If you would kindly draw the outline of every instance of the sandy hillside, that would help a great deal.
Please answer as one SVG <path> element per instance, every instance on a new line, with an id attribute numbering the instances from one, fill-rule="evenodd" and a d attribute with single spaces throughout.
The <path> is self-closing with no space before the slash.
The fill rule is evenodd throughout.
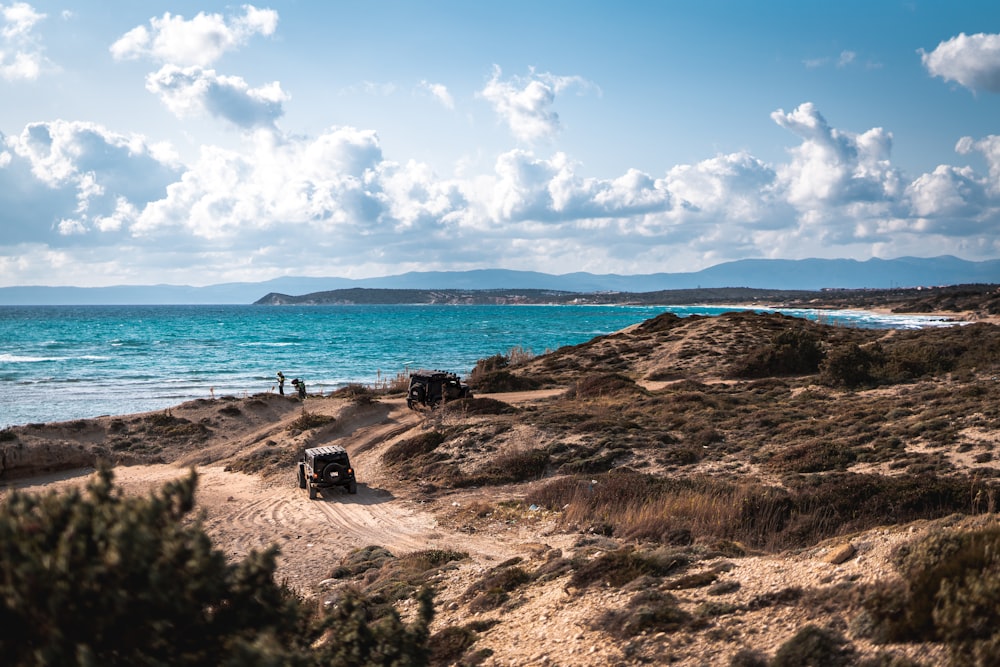
<path id="1" fill-rule="evenodd" d="M 116 462 L 115 481 L 130 493 L 145 493 L 194 467 L 199 477 L 197 504 L 216 546 L 232 559 L 274 544 L 280 549 L 277 576 L 305 596 L 328 601 L 344 583 L 364 587 L 376 571 L 346 579 L 332 576 L 346 556 L 376 544 L 399 556 L 432 549 L 467 554 L 433 574 L 436 615 L 432 630 L 474 626 L 474 645 L 454 659 L 482 665 L 726 664 L 742 649 L 770 656 L 808 623 L 849 636 L 857 657 L 894 654 L 935 666 L 944 660 L 940 644 L 874 645 L 853 629 L 860 603 L 854 596 L 868 584 L 897 577 L 892 562 L 896 547 L 934 530 L 995 524 L 992 511 L 875 526 L 800 548 L 773 552 L 695 543 L 682 553 L 698 555 L 675 573 L 635 577 L 619 585 L 572 583 L 582 565 L 634 547 L 671 554 L 671 544 L 647 545 L 523 502 L 535 483 L 452 484 L 446 475 L 470 478 L 507 452 L 552 451 L 550 480 L 573 470 L 635 469 L 663 477 L 700 476 L 784 480 L 803 477 L 796 461 L 846 430 L 870 435 L 843 441 L 855 458 L 829 460 L 834 472 L 897 476 L 928 469 L 987 480 L 998 476 L 996 414 L 989 404 L 997 394 L 995 371 L 986 368 L 850 393 L 818 386 L 814 377 L 759 381 L 734 379 L 726 364 L 745 357 L 789 325 L 789 318 L 740 315 L 729 318 L 664 318 L 585 344 L 536 358 L 521 369 L 522 377 L 545 378 L 539 390 L 476 395 L 513 408 L 514 414 L 410 411 L 401 397 L 310 396 L 305 402 L 272 394 L 192 401 L 163 412 L 15 427 L 0 445 L 0 496 L 16 489 L 37 493 L 84 483 L 97 456 Z M 295 462 L 304 447 L 343 444 L 358 472 L 359 493 L 328 492 L 312 502 L 296 483 Z M 697 621 L 681 631 L 663 630 L 624 636 L 613 630 L 616 614 L 632 613 L 646 592 L 673 599 L 678 609 Z M 383 453 L 429 432 L 447 439 L 436 452 L 445 477 L 408 479 L 409 468 L 385 465 Z M 509 572 L 531 573 L 531 583 L 505 588 L 502 605 L 476 606 L 476 592 Z M 823 329 L 829 345 L 881 336 L 886 349 L 901 341 L 913 349 L 912 335 Z M 620 378 L 624 394 L 591 398 L 581 395 L 585 378 Z M 980 323 L 971 349 L 995 344 L 995 328 Z M 932 334 L 941 346 L 955 347 L 959 332 Z M 949 439 L 936 438 L 925 424 L 938 424 Z M 404 616 L 412 601 L 397 603 Z"/>
<path id="2" fill-rule="evenodd" d="M 311 398 L 306 401 L 309 412 L 337 417 L 333 427 L 319 435 L 298 433 L 290 425 L 302 415 L 299 404 L 286 411 L 269 406 L 268 413 L 283 415 L 271 423 L 248 418 L 243 430 L 223 429 L 182 454 L 176 463 L 121 465 L 115 468 L 115 481 L 129 493 L 147 493 L 169 479 L 188 474 L 193 460 L 230 459 L 275 439 L 298 440 L 300 445 L 344 444 L 359 473 L 359 492 L 355 497 L 335 490 L 313 502 L 296 486 L 293 468 L 280 477 L 228 472 L 220 461 L 195 465 L 199 478 L 197 504 L 216 546 L 233 559 L 273 544 L 281 549 L 277 577 L 306 595 L 321 597 L 335 582 L 328 577 L 340 558 L 352 550 L 369 545 L 382 545 L 397 554 L 429 549 L 466 551 L 470 557 L 438 580 L 436 628 L 470 621 L 462 596 L 472 584 L 503 561 L 519 558 L 533 568 L 577 552 L 595 554 L 619 546 L 612 539 L 561 531 L 554 516 L 535 510 L 491 518 L 468 514 L 467 510 L 517 493 L 516 489 L 473 489 L 427 498 L 417 489 L 400 486 L 381 470 L 380 455 L 388 445 L 423 425 L 429 416 L 408 410 L 401 398 L 359 408 L 341 400 Z M 592 589 L 577 591 L 567 589 L 565 578 L 534 586 L 512 613 L 480 615 L 497 622 L 476 644 L 493 652 L 482 665 L 560 664 L 565 665 L 630 664 L 629 645 L 612 641 L 591 626 L 597 613 L 625 604 L 634 591 Z M 721 579 L 739 583 L 732 593 L 712 597 L 702 589 L 686 589 L 676 594 L 690 609 L 721 600 L 734 605 L 781 594 L 791 588 L 829 589 L 843 582 L 873 581 L 887 572 L 891 547 L 925 529 L 922 524 L 874 531 L 795 554 L 713 559 L 700 564 L 700 571 L 721 573 Z M 721 664 L 742 647 L 772 652 L 807 622 L 823 621 L 823 607 L 766 606 L 724 624 L 713 636 L 659 635 L 654 655 L 647 649 L 634 662 L 669 659 L 675 664 Z M 10 481 L 5 488 L 36 492 L 83 484 L 92 468 Z M 175 408 L 172 415 L 196 422 L 215 419 L 220 409 L 230 412 L 256 398 L 226 403 L 200 401 Z M 542 401 L 557 392 L 550 390 L 501 395 L 505 402 L 522 405 Z M 71 423 L 45 426 L 46 438 L 71 442 L 81 426 Z M 854 553 L 842 563 L 845 548 Z M 269 403 L 285 399 L 263 397 Z"/>

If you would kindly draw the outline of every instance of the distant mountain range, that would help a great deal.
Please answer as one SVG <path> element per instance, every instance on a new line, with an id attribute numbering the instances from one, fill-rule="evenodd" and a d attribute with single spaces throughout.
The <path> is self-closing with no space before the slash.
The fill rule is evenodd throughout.
<path id="1" fill-rule="evenodd" d="M 630 292 L 635 293 L 685 289 L 734 287 L 777 290 L 878 289 L 982 283 L 1000 284 L 1000 260 L 973 262 L 950 256 L 932 258 L 871 259 L 863 261 L 844 259 L 767 260 L 756 259 L 727 262 L 697 272 L 632 275 L 577 273 L 555 275 L 537 272 L 497 269 L 445 272 L 412 272 L 391 276 L 362 279 L 307 277 L 285 277 L 259 282 L 227 283 L 198 287 L 174 285 L 128 285 L 88 288 L 57 286 L 20 286 L 0 288 L 0 305 L 237 304 L 252 304 L 269 295 L 302 295 L 326 291 L 355 288 L 449 290 L 527 289 L 585 293 L 608 292 Z"/>

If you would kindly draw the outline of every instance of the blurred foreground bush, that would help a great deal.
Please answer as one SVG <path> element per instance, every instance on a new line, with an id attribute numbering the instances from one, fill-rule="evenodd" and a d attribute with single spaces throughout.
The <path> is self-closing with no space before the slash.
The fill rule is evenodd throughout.
<path id="1" fill-rule="evenodd" d="M 948 648 L 950 665 L 996 666 L 1000 648 L 1000 566 L 1000 527 L 989 526 L 979 529 L 950 531 L 933 534 L 900 550 L 896 562 L 901 578 L 877 586 L 865 602 L 873 639 L 883 642 L 906 642 L 939 641 Z"/>
<path id="2" fill-rule="evenodd" d="M 193 508 L 196 474 L 167 484 L 149 497 L 127 497 L 112 484 L 112 471 L 104 466 L 84 490 L 38 495 L 13 492 L 0 505 L 0 651 L 5 666 L 67 665 L 303 665 L 427 665 L 427 628 L 433 611 L 428 591 L 419 593 L 420 613 L 408 626 L 393 612 L 373 620 L 361 595 L 348 594 L 326 613 L 274 582 L 276 548 L 252 553 L 233 565 L 213 546 L 200 521 L 186 518 Z"/>

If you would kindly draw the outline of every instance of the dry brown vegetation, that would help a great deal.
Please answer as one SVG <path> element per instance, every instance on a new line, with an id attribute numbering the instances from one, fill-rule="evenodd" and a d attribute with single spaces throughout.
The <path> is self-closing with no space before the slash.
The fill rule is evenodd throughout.
<path id="1" fill-rule="evenodd" d="M 594 581 L 617 588 L 642 579 L 646 588 L 623 608 L 607 612 L 593 621 L 616 638 L 680 631 L 701 632 L 720 616 L 739 614 L 747 607 L 713 604 L 694 614 L 677 606 L 668 590 L 713 586 L 719 575 L 710 569 L 684 574 L 713 559 L 805 549 L 881 527 L 964 515 L 990 517 L 995 513 L 1000 471 L 995 462 L 1000 419 L 1000 329 L 991 323 L 905 332 L 835 328 L 782 316 L 734 313 L 715 318 L 660 316 L 633 329 L 503 368 L 506 372 L 566 391 L 552 400 L 488 419 L 440 420 L 448 425 L 435 446 L 436 461 L 455 469 L 472 468 L 481 448 L 501 450 L 518 461 L 526 455 L 514 443 L 532 441 L 531 465 L 504 465 L 522 473 L 505 477 L 475 476 L 476 484 L 501 484 L 544 478 L 527 487 L 523 502 L 557 513 L 563 529 L 610 538 L 617 547 L 598 556 L 565 561 L 570 587 L 585 587 Z M 902 570 L 932 569 L 932 586 L 888 588 L 865 607 L 858 602 L 873 593 L 861 587 L 823 595 L 835 618 L 849 618 L 861 610 L 870 626 L 835 632 L 820 627 L 795 638 L 772 659 L 777 664 L 857 664 L 850 638 L 912 642 L 937 634 L 954 664 L 984 664 L 999 640 L 979 622 L 976 631 L 963 631 L 982 606 L 995 609 L 1000 585 L 992 579 L 994 530 L 983 538 L 946 533 L 968 553 L 941 575 L 943 556 L 927 545 L 910 547 L 924 556 Z M 817 592 L 793 591 L 787 600 L 758 600 L 752 604 L 796 604 Z M 926 607 L 918 621 L 898 620 L 899 607 Z M 467 483 L 462 474 L 450 474 L 435 483 L 455 488 Z M 811 662 L 802 655 L 815 650 L 824 657 Z M 503 604 L 510 591 L 502 587 L 495 604 Z M 533 578 L 525 572 L 519 586 Z"/>

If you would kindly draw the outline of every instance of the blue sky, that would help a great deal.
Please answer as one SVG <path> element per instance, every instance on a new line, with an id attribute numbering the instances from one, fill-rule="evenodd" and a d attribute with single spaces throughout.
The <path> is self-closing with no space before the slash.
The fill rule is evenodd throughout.
<path id="1" fill-rule="evenodd" d="M 0 285 L 206 284 L 299 275 L 363 278 L 419 270 L 507 269 L 630 274 L 693 271 L 730 260 L 749 258 L 855 258 L 953 255 L 971 260 L 1000 258 L 1000 3 L 983 1 L 748 2 L 715 0 L 644 2 L 544 1 L 528 2 L 283 2 L 248 4 L 111 0 L 88 2 L 0 2 Z"/>

